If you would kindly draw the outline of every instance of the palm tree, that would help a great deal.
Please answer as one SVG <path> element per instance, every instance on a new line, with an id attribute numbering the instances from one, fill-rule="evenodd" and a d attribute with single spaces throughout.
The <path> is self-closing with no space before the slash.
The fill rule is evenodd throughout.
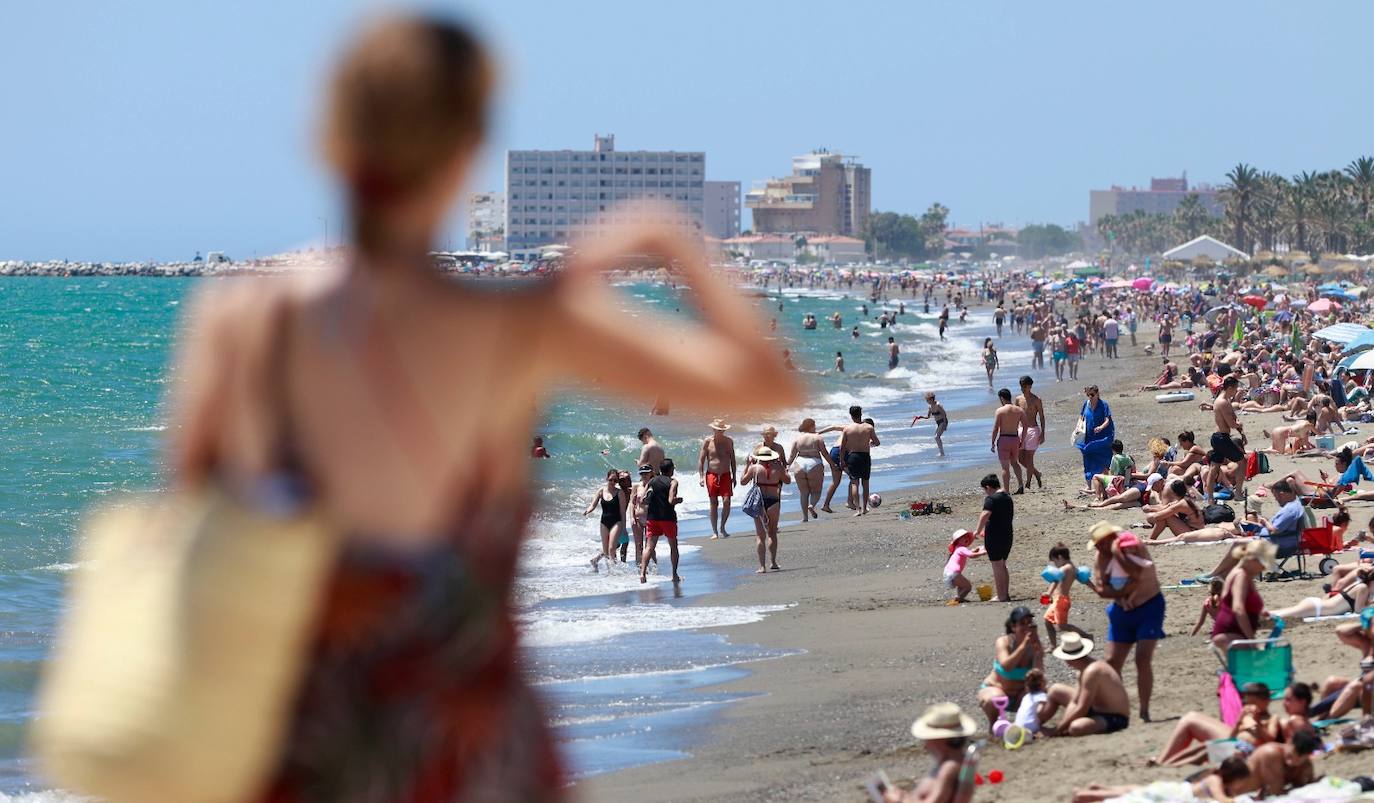
<path id="1" fill-rule="evenodd" d="M 1182 240 L 1189 241 L 1205 233 L 1211 215 L 1201 202 L 1200 196 L 1194 193 L 1184 197 L 1174 212 L 1172 218 L 1173 226 Z"/>
<path id="2" fill-rule="evenodd" d="M 1324 250 L 1341 253 L 1345 252 L 1351 232 L 1351 227 L 1358 218 L 1358 207 L 1352 201 L 1354 195 L 1352 191 L 1353 181 L 1340 171 L 1333 170 L 1318 175 L 1316 181 L 1317 191 L 1314 209 L 1316 221 L 1321 230 Z"/>
<path id="3" fill-rule="evenodd" d="M 1232 226 L 1234 246 L 1244 251 L 1249 251 L 1249 236 L 1252 224 L 1252 207 L 1256 197 L 1260 191 L 1260 173 L 1254 168 L 1241 162 L 1227 173 L 1228 185 L 1222 188 L 1221 193 L 1226 203 L 1226 217 Z"/>
<path id="4" fill-rule="evenodd" d="M 1366 156 L 1352 161 L 1345 169 L 1345 174 L 1352 180 L 1359 203 L 1361 219 L 1367 222 L 1370 218 L 1371 202 L 1371 196 L 1374 192 L 1374 158 Z"/>
<path id="5" fill-rule="evenodd" d="M 1254 221 L 1254 227 L 1258 242 L 1258 250 L 1274 250 L 1280 227 L 1280 214 L 1286 181 L 1282 176 L 1269 172 L 1262 172 L 1259 178 L 1259 190 L 1252 204 L 1252 214 Z"/>
<path id="6" fill-rule="evenodd" d="M 1307 171 L 1297 175 L 1286 185 L 1283 201 L 1284 205 L 1283 214 L 1286 236 L 1291 236 L 1294 247 L 1300 251 L 1308 251 L 1308 232 L 1313 212 L 1312 210 L 1318 189 L 1317 174 Z"/>

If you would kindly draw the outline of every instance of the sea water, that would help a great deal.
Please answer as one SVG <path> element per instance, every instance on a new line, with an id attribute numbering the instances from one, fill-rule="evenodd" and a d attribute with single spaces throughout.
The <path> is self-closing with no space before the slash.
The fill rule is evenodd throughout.
<path id="1" fill-rule="evenodd" d="M 711 593 L 739 581 L 753 566 L 724 567 L 702 560 L 707 500 L 695 468 L 706 421 L 676 413 L 651 417 L 647 401 L 630 406 L 585 389 L 560 389 L 540 432 L 553 458 L 536 464 L 537 511 L 523 553 L 516 599 L 531 675 L 549 702 L 549 714 L 575 775 L 585 775 L 680 756 L 692 747 L 680 734 L 735 698 L 709 688 L 748 671 L 751 663 L 785 654 L 699 630 L 761 620 L 778 607 L 712 605 Z M 34 713 L 34 689 L 60 614 L 64 585 L 74 567 L 73 543 L 82 510 L 110 494 L 159 486 L 170 360 L 182 307 L 200 279 L 160 278 L 30 278 L 0 277 L 0 799 L 61 800 L 63 793 L 47 790 L 24 753 L 24 732 Z M 822 426 L 846 422 L 848 405 L 858 403 L 876 420 L 883 445 L 874 450 L 875 490 L 929 481 L 934 472 L 987 460 L 987 423 L 958 413 L 989 398 L 979 359 L 982 337 L 991 334 L 990 307 L 974 311 L 968 324 L 952 324 L 945 342 L 938 339 L 934 313 L 922 313 L 920 299 L 905 299 L 906 313 L 887 329 L 874 322 L 883 305 L 867 302 L 867 289 L 857 283 L 852 290 L 748 290 L 760 320 L 777 319 L 776 348 L 788 348 L 812 386 L 806 404 L 760 421 L 733 421 L 732 434 L 741 453 L 759 442 L 762 426 L 773 424 L 786 444 L 803 416 Z M 677 465 L 683 496 L 683 586 L 668 584 L 666 550 L 660 547 L 665 569 L 643 586 L 629 566 L 593 574 L 587 562 L 599 549 L 596 516 L 580 516 L 611 466 L 632 471 L 640 447 L 634 432 L 649 425 Z M 625 283 L 623 320 L 653 336 L 649 314 L 680 314 L 682 296 L 661 284 Z M 945 440 L 950 459 L 937 462 L 930 426 L 909 427 L 912 415 L 926 412 L 922 392 L 937 389 L 953 421 Z M 1028 342 L 1008 336 L 1000 380 L 1009 384 L 1029 360 Z M 886 337 L 894 336 L 902 349 L 901 367 L 887 371 Z M 752 523 L 737 509 L 731 521 L 734 532 L 748 537 Z M 803 330 L 801 319 L 809 311 L 819 319 L 817 330 Z M 836 350 L 844 352 L 846 374 L 832 371 Z M 790 487 L 783 498 L 786 513 L 797 509 Z M 844 327 L 836 330 L 826 318 L 838 310 Z"/>

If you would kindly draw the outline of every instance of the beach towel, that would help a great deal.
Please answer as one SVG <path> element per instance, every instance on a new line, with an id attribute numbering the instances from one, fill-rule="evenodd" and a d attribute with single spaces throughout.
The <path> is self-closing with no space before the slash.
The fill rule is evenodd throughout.
<path id="1" fill-rule="evenodd" d="M 1238 690 L 1230 673 L 1223 671 L 1219 673 L 1218 686 L 1218 695 L 1221 719 L 1229 727 L 1234 727 L 1239 720 L 1243 709 L 1243 703 Z"/>

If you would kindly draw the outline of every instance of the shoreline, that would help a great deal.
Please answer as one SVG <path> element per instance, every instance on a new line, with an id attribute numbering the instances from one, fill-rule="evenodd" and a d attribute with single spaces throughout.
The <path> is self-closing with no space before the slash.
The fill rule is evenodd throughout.
<path id="1" fill-rule="evenodd" d="M 984 724 L 973 697 L 991 662 L 992 645 L 1010 606 L 978 602 L 948 609 L 940 576 L 949 531 L 975 524 L 982 496 L 976 480 L 997 465 L 990 454 L 984 465 L 952 471 L 937 484 L 888 492 L 884 507 L 866 517 L 793 524 L 780 533 L 780 573 L 754 577 L 709 597 L 710 604 L 753 605 L 797 603 L 752 624 L 713 629 L 731 642 L 796 652 L 749 667 L 749 674 L 709 689 L 743 696 L 707 722 L 690 726 L 691 756 L 581 779 L 572 786 L 579 800 L 631 799 L 644 800 L 867 800 L 862 784 L 880 768 L 904 788 L 925 772 L 926 757 L 908 733 L 909 722 L 928 704 L 951 699 Z M 1001 769 L 1008 781 L 979 789 L 978 800 L 1067 800 L 1074 788 L 1095 782 L 1134 783 L 1183 778 L 1187 770 L 1143 767 L 1143 761 L 1164 743 L 1179 716 L 1191 710 L 1215 713 L 1215 663 L 1201 637 L 1188 637 L 1203 597 L 1196 590 L 1167 591 L 1166 640 L 1155 653 L 1154 722 L 1133 721 L 1127 730 L 1107 736 L 1047 740 L 1013 753 L 994 746 L 984 752 L 982 770 Z M 1192 405 L 1164 405 L 1136 389 L 1153 377 L 1158 358 L 1144 355 L 1143 345 L 1154 340 L 1153 326 L 1142 326 L 1137 347 L 1123 345 L 1117 362 L 1090 355 L 1080 363 L 1080 380 L 1039 387 L 1047 409 L 1050 444 L 1067 444 L 1084 384 L 1099 384 L 1118 424 L 1118 434 L 1132 452 L 1157 433 L 1172 438 L 1182 429 L 1211 432 L 1211 416 Z M 1140 518 L 1139 510 L 1065 513 L 1059 499 L 1074 496 L 1081 470 L 1078 451 L 1063 446 L 1048 450 L 1036 464 L 1046 472 L 1046 487 L 1017 497 L 1016 540 L 1009 563 L 1013 601 L 1041 614 L 1038 598 L 1046 583 L 1037 576 L 1050 546 L 1062 540 L 1078 561 L 1087 559 L 1086 530 L 1101 517 L 1127 527 Z M 1289 628 L 1300 682 L 1353 672 L 1353 651 L 1337 644 L 1330 627 L 1314 624 Z M 1156 547 L 1162 578 L 1188 577 L 1211 567 L 1226 548 L 1221 545 Z M 1320 591 L 1321 579 L 1260 584 L 1267 606 L 1278 607 Z M 1071 619 L 1101 640 L 1105 627 L 1104 602 L 1079 590 Z M 895 513 L 917 496 L 949 501 L 955 514 L 902 521 Z M 706 560 L 739 567 L 752 558 L 753 538 L 702 552 Z M 1318 771 L 1350 777 L 1368 763 L 1354 753 L 1319 758 Z M 1072 673 L 1052 656 L 1045 661 L 1049 682 L 1072 681 Z M 1290 457 L 1270 458 L 1276 475 L 1254 480 L 1268 482 L 1302 463 Z M 973 562 L 969 572 L 976 585 L 991 579 L 987 563 Z M 1128 660 L 1122 676 L 1135 706 L 1135 670 Z M 1247 429 L 1270 423 L 1277 415 L 1246 415 Z M 1354 507 L 1357 521 L 1372 509 Z"/>

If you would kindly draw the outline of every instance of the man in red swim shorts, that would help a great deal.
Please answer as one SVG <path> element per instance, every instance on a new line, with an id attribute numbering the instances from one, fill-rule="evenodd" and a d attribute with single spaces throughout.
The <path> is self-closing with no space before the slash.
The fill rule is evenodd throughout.
<path id="1" fill-rule="evenodd" d="M 713 434 L 704 440 L 700 449 L 698 472 L 709 497 L 712 539 L 730 537 L 725 528 L 730 513 L 732 490 L 736 482 L 736 464 L 733 440 L 724 434 L 731 426 L 718 418 L 708 424 Z"/>
<path id="2" fill-rule="evenodd" d="M 647 582 L 647 565 L 650 555 L 654 554 L 659 536 L 666 537 L 669 543 L 674 585 L 682 580 L 678 573 L 679 553 L 677 541 L 678 523 L 675 507 L 682 502 L 677 481 L 673 476 L 674 468 L 672 460 L 666 458 L 660 465 L 660 474 L 649 481 L 646 497 L 646 534 L 649 540 L 640 565 L 641 573 L 641 583 Z"/>

